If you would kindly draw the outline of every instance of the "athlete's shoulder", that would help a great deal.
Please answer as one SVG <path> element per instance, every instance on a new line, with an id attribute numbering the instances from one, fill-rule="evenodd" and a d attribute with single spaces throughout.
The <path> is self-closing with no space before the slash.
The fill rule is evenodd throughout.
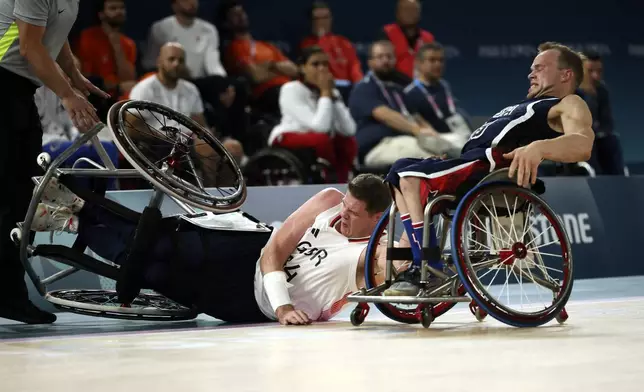
<path id="1" fill-rule="evenodd" d="M 319 203 L 333 207 L 341 203 L 343 198 L 344 198 L 344 194 L 335 188 L 329 187 L 324 189 L 317 193 L 314 197 Z"/>
<path id="2" fill-rule="evenodd" d="M 586 102 L 580 95 L 574 94 L 569 94 L 561 99 L 552 109 L 557 111 L 561 113 L 568 112 L 586 112 L 590 113 L 588 106 Z"/>
<path id="3" fill-rule="evenodd" d="M 561 99 L 560 103 L 564 104 L 565 105 L 582 105 L 586 106 L 586 103 L 582 97 L 576 94 L 569 94 Z"/>

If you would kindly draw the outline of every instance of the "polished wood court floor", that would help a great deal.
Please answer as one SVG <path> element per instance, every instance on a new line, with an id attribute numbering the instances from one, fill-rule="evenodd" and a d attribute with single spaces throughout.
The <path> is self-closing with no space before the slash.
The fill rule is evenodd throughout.
<path id="1" fill-rule="evenodd" d="M 644 391 L 644 277 L 578 281 L 568 306 L 570 318 L 564 326 L 553 322 L 535 329 L 518 329 L 504 325 L 490 318 L 479 324 L 465 306 L 459 306 L 438 320 L 427 330 L 418 325 L 397 324 L 372 311 L 362 327 L 353 327 L 348 320 L 349 307 L 338 320 L 304 327 L 285 327 L 275 324 L 228 326 L 205 316 L 193 321 L 166 324 L 129 322 L 62 314 L 54 326 L 26 326 L 0 320 L 0 391 L 94 392 L 231 391 L 327 392 L 424 391 L 509 391 L 513 392 L 550 391 L 582 392 L 599 391 Z"/>

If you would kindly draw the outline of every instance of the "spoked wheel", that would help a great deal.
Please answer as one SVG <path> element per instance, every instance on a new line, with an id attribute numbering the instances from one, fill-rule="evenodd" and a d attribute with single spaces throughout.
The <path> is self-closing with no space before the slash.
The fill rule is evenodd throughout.
<path id="1" fill-rule="evenodd" d="M 145 101 L 124 101 L 113 105 L 108 114 L 108 124 L 115 143 L 127 161 L 157 188 L 192 206 L 216 213 L 223 213 L 238 209 L 246 199 L 246 188 L 240 168 L 235 160 L 211 132 L 207 130 L 188 117 L 162 105 Z M 205 188 L 215 188 L 212 195 Z"/>
<path id="2" fill-rule="evenodd" d="M 183 306 L 161 295 L 140 293 L 131 304 L 126 306 L 118 302 L 118 296 L 115 291 L 105 290 L 58 290 L 47 293 L 45 299 L 60 309 L 80 314 L 99 317 L 134 320 L 159 321 L 175 321 L 193 319 L 199 314 L 192 309 Z"/>
<path id="3" fill-rule="evenodd" d="M 306 184 L 306 169 L 302 163 L 291 152 L 281 149 L 268 148 L 259 152 L 249 159 L 244 169 L 244 175 L 248 186 L 270 186 L 293 185 Z"/>
<path id="4" fill-rule="evenodd" d="M 492 182 L 475 187 L 461 201 L 457 210 L 452 229 L 453 256 L 457 270 L 468 293 L 484 311 L 501 322 L 518 327 L 534 327 L 547 323 L 561 313 L 571 293 L 573 285 L 573 269 L 571 247 L 561 222 L 549 206 L 532 191 L 506 182 Z"/>
<path id="5" fill-rule="evenodd" d="M 365 258 L 365 275 L 366 289 L 369 290 L 377 286 L 384 281 L 386 271 L 380 271 L 377 266 L 376 251 L 379 241 L 385 233 L 389 221 L 390 209 L 383 214 L 374 231 L 367 247 Z M 375 303 L 375 306 L 387 317 L 398 322 L 412 324 L 416 324 L 420 321 L 417 312 L 418 304 Z M 431 310 L 432 321 L 453 308 L 457 304 L 454 302 L 442 302 L 429 307 L 423 308 Z M 396 227 L 402 227 L 402 224 L 397 215 Z"/>

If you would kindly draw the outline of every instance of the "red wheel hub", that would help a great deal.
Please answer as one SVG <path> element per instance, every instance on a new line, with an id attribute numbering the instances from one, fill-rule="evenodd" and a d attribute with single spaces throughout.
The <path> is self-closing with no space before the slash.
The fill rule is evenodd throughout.
<path id="1" fill-rule="evenodd" d="M 499 255 L 503 265 L 513 265 L 515 259 L 524 259 L 527 255 L 528 251 L 526 246 L 521 242 L 517 242 L 513 244 L 511 249 L 501 249 Z"/>

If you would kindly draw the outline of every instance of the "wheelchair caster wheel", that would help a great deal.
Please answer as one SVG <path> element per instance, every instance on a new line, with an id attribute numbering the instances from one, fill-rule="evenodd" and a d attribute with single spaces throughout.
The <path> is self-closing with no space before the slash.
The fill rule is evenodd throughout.
<path id="1" fill-rule="evenodd" d="M 43 152 L 38 155 L 37 159 L 37 163 L 41 168 L 46 169 L 49 165 L 51 162 L 51 157 L 49 153 Z"/>
<path id="2" fill-rule="evenodd" d="M 425 307 L 421 310 L 420 317 L 421 324 L 422 324 L 424 328 L 429 328 L 429 327 L 434 320 L 432 309 L 431 307 Z"/>
<path id="3" fill-rule="evenodd" d="M 487 314 L 485 311 L 480 308 L 479 307 L 476 311 L 475 316 L 477 320 L 477 321 L 482 322 L 486 318 Z"/>
<path id="4" fill-rule="evenodd" d="M 555 317 L 556 321 L 560 324 L 564 324 L 569 317 L 569 316 L 564 307 L 559 314 Z"/>
<path id="5" fill-rule="evenodd" d="M 359 305 L 351 312 L 350 316 L 350 320 L 353 326 L 360 326 L 364 321 L 369 311 L 369 309 L 368 305 L 363 306 Z"/>
<path id="6" fill-rule="evenodd" d="M 16 244 L 19 244 L 21 240 L 22 234 L 22 230 L 18 228 L 15 228 L 11 230 L 10 235 L 11 240 Z"/>
<path id="7" fill-rule="evenodd" d="M 486 318 L 487 314 L 484 310 L 480 308 L 478 304 L 474 301 L 472 301 L 469 305 L 470 310 L 477 320 L 477 321 L 481 322 Z"/>

